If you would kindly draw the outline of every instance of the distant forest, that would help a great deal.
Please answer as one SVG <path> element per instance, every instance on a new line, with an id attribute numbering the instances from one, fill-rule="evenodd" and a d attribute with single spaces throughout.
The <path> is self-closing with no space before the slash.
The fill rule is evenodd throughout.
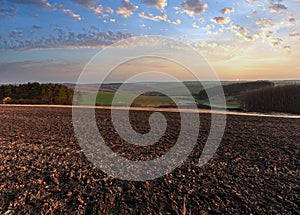
<path id="1" fill-rule="evenodd" d="M 72 100 L 74 91 L 66 86 L 61 84 L 51 84 L 53 83 L 42 84 L 36 82 L 32 83 L 14 85 L 10 84 L 6 85 L 0 85 L 0 102 L 8 104 L 56 104 L 67 105 L 72 104 Z"/>
<path id="2" fill-rule="evenodd" d="M 287 113 L 300 114 L 300 87 L 299 83 L 294 85 L 276 86 L 272 86 L 254 90 L 249 91 L 242 93 L 240 97 L 242 109 L 246 111 L 265 112 L 283 112 Z"/>
<path id="3" fill-rule="evenodd" d="M 251 90 L 258 89 L 266 87 L 270 87 L 274 86 L 274 83 L 269 81 L 254 81 L 252 82 L 248 82 L 236 83 L 222 86 L 224 94 L 226 97 L 231 96 L 238 96 L 242 93 L 240 92 Z M 210 96 L 213 96 L 218 95 L 220 88 L 218 87 L 213 87 L 206 90 L 201 90 L 198 95 L 198 98 L 201 99 L 208 99 L 208 92 Z"/>

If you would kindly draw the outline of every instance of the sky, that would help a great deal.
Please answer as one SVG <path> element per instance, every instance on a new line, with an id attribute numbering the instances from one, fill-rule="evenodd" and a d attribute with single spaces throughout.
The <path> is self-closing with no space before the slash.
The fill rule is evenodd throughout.
<path id="1" fill-rule="evenodd" d="M 221 80 L 283 80 L 300 79 L 300 0 L 242 0 L 236 1 L 180 0 L 72 0 L 60 1 L 56 0 L 0 0 L 0 83 L 21 83 L 30 81 L 49 82 L 75 82 L 83 68 L 96 53 L 121 40 L 138 36 L 149 35 L 159 35 L 178 39 L 196 49 L 208 62 Z"/>

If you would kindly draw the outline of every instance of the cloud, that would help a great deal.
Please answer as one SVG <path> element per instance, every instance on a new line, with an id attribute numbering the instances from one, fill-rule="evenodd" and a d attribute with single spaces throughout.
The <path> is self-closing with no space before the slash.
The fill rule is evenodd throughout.
<path id="1" fill-rule="evenodd" d="M 144 14 L 146 13 L 142 12 L 140 14 L 139 12 L 139 17 L 146 19 L 148 19 L 154 21 L 167 21 L 167 16 L 166 14 L 162 14 L 157 16 L 152 15 L 154 14 L 148 13 L 150 14 Z"/>
<path id="2" fill-rule="evenodd" d="M 76 20 L 78 21 L 82 21 L 83 19 L 80 15 L 73 12 L 69 9 L 65 9 L 63 5 L 59 4 L 54 4 L 52 7 L 53 9 L 58 10 L 66 14 L 70 17 L 71 17 Z"/>
<path id="3" fill-rule="evenodd" d="M 289 18 L 288 20 L 291 22 L 295 22 L 295 18 Z"/>
<path id="4" fill-rule="evenodd" d="M 112 8 L 108 7 L 104 8 L 103 7 L 101 4 L 97 6 L 90 5 L 98 0 L 70 0 L 74 3 L 79 4 L 85 7 L 91 11 L 94 14 L 101 18 L 107 18 L 108 16 L 108 14 L 106 14 L 102 11 L 105 11 L 111 14 L 114 12 Z"/>
<path id="5" fill-rule="evenodd" d="M 238 35 L 244 37 L 245 36 L 247 32 L 246 28 L 243 27 L 239 25 L 233 25 L 231 26 L 234 31 L 237 32 Z"/>
<path id="6" fill-rule="evenodd" d="M 288 17 L 288 21 L 292 23 L 296 21 L 295 17 L 293 15 L 289 14 Z"/>
<path id="7" fill-rule="evenodd" d="M 14 16 L 16 12 L 16 8 L 14 7 L 3 7 L 5 8 L 0 8 L 0 18 L 10 16 Z"/>
<path id="8" fill-rule="evenodd" d="M 97 0 L 70 0 L 74 3 L 79 4 L 85 7 L 91 11 L 94 14 L 101 18 L 107 18 L 108 16 L 108 14 L 105 14 L 104 11 L 105 11 L 110 14 L 113 14 L 114 10 L 112 8 L 108 7 L 104 8 L 101 4 L 97 6 L 92 6 L 92 3 L 97 2 Z"/>
<path id="9" fill-rule="evenodd" d="M 202 23 L 206 22 L 205 21 L 205 18 L 199 18 L 199 22 Z"/>
<path id="10" fill-rule="evenodd" d="M 284 5 L 282 4 L 274 4 L 274 5 L 269 7 L 269 11 L 272 13 L 280 12 L 281 11 L 289 9 Z"/>
<path id="11" fill-rule="evenodd" d="M 126 32 L 120 32 L 104 31 L 100 32 L 91 27 L 90 29 L 86 29 L 86 31 L 76 33 L 74 32 L 67 32 L 62 29 L 58 27 L 54 27 L 55 35 L 52 34 L 47 37 L 35 38 L 30 39 L 23 37 L 23 31 L 16 29 L 10 32 L 9 37 L 0 39 L 0 49 L 6 50 L 10 49 L 15 50 L 20 50 L 43 49 L 63 48 L 98 47 L 105 47 L 123 39 L 131 37 L 132 35 Z"/>
<path id="12" fill-rule="evenodd" d="M 105 18 L 109 16 L 108 15 L 103 13 L 104 8 L 103 7 L 102 5 L 99 5 L 95 7 L 89 7 L 89 8 L 93 13 L 101 18 Z"/>
<path id="13" fill-rule="evenodd" d="M 58 10 L 66 14 L 74 19 L 78 21 L 82 21 L 83 19 L 80 15 L 75 13 L 69 9 L 63 8 L 65 7 L 61 4 L 56 4 L 56 3 L 52 5 L 46 0 L 12 0 L 13 3 L 21 4 L 26 5 L 34 5 L 40 7 L 49 9 Z M 103 13 L 103 9 L 104 10 L 102 5 L 94 6 L 90 5 L 98 0 L 70 0 L 74 3 L 81 5 L 85 7 L 101 18 L 105 18 L 109 16 L 108 15 Z M 109 13 L 113 13 L 113 10 L 108 7 L 104 9 Z"/>
<path id="14" fill-rule="evenodd" d="M 276 46 L 277 46 L 281 43 L 279 42 L 282 42 L 282 39 L 278 38 L 270 38 L 271 45 Z"/>
<path id="15" fill-rule="evenodd" d="M 287 36 L 292 37 L 300 37 L 300 33 L 291 33 Z"/>
<path id="16" fill-rule="evenodd" d="M 32 25 L 32 28 L 35 29 L 41 29 L 41 26 L 37 25 Z"/>
<path id="17" fill-rule="evenodd" d="M 256 9 L 255 11 L 254 9 L 248 16 L 247 14 L 247 18 L 251 18 L 255 16 L 257 13 Z"/>
<path id="18" fill-rule="evenodd" d="M 112 8 L 108 7 L 106 7 L 105 10 L 107 13 L 112 14 L 114 13 L 114 10 Z"/>
<path id="19" fill-rule="evenodd" d="M 27 5 L 34 5 L 38 7 L 47 8 L 51 8 L 51 4 L 46 0 L 12 0 L 9 2 L 13 3 Z"/>
<path id="20" fill-rule="evenodd" d="M 167 6 L 167 0 L 144 0 L 143 3 L 149 6 L 152 6 L 160 10 L 162 10 L 166 7 L 164 6 Z"/>
<path id="21" fill-rule="evenodd" d="M 254 40 L 255 39 L 251 36 L 247 35 L 244 37 L 244 40 L 249 42 Z"/>
<path id="22" fill-rule="evenodd" d="M 256 1 L 257 0 L 245 0 L 249 3 L 252 3 Z"/>
<path id="23" fill-rule="evenodd" d="M 83 19 L 80 15 L 73 12 L 69 9 L 61 9 L 62 12 L 68 15 L 68 16 L 73 18 L 78 21 L 82 21 Z"/>
<path id="24" fill-rule="evenodd" d="M 272 21 L 271 19 L 267 18 L 262 18 L 258 20 L 255 22 L 257 25 L 262 25 L 268 27 L 269 27 L 273 26 Z"/>
<path id="25" fill-rule="evenodd" d="M 112 8 L 108 7 L 104 8 L 101 4 L 97 6 L 92 6 L 92 3 L 97 2 L 97 0 L 70 0 L 74 3 L 79 4 L 85 7 L 91 11 L 94 14 L 101 18 L 107 18 L 108 16 L 108 14 L 105 14 L 104 11 L 105 11 L 110 14 L 113 14 L 114 10 Z"/>
<path id="26" fill-rule="evenodd" d="M 12 30 L 9 35 L 10 38 L 15 38 L 24 36 L 23 35 L 23 34 L 21 30 L 15 29 L 16 30 Z"/>
<path id="27" fill-rule="evenodd" d="M 32 5 L 43 8 L 47 9 L 56 10 L 60 11 L 66 14 L 74 19 L 78 21 L 82 21 L 83 19 L 80 15 L 75 13 L 69 9 L 65 9 L 63 5 L 61 4 L 56 4 L 52 5 L 46 0 L 11 0 L 12 3 L 20 4 L 25 5 Z"/>
<path id="28" fill-rule="evenodd" d="M 136 10 L 138 9 L 138 6 L 132 4 L 132 2 L 131 4 L 129 0 L 122 0 L 122 6 L 118 8 L 117 13 L 123 15 L 124 18 L 127 18 L 133 14 L 133 12 L 131 11 Z"/>
<path id="29" fill-rule="evenodd" d="M 236 36 L 237 34 L 237 36 L 242 38 L 246 41 L 253 41 L 254 39 L 254 37 L 249 35 L 248 34 L 248 30 L 244 27 L 240 25 L 231 25 L 231 31 L 235 33 Z"/>
<path id="30" fill-rule="evenodd" d="M 192 16 L 202 14 L 206 11 L 205 10 L 208 6 L 208 4 L 204 3 L 203 3 L 199 0 L 187 0 L 181 4 L 178 8 L 179 9 L 183 11 L 185 13 L 192 17 Z"/>
<path id="31" fill-rule="evenodd" d="M 78 4 L 82 5 L 87 8 L 90 8 L 91 3 L 98 1 L 96 0 L 71 0 L 72 2 Z"/>
<path id="32" fill-rule="evenodd" d="M 282 48 L 285 52 L 290 53 L 291 53 L 291 46 L 283 46 Z"/>
<path id="33" fill-rule="evenodd" d="M 213 24 L 209 24 L 204 27 L 206 28 L 204 29 L 209 30 L 215 27 Z"/>
<path id="34" fill-rule="evenodd" d="M 200 27 L 196 24 L 198 23 L 193 22 L 195 23 L 192 23 L 192 27 L 194 28 L 198 28 Z"/>
<path id="35" fill-rule="evenodd" d="M 226 14 L 231 13 L 235 11 L 235 9 L 231 7 L 226 7 L 228 8 L 223 8 L 221 11 L 222 14 Z"/>
<path id="36" fill-rule="evenodd" d="M 260 35 L 267 39 L 271 38 L 271 35 L 275 32 L 271 31 L 267 31 L 269 32 L 264 32 Z"/>
<path id="37" fill-rule="evenodd" d="M 230 19 L 227 17 L 213 17 L 215 18 L 211 18 L 210 20 L 215 23 L 218 24 L 226 24 L 230 22 Z"/>
<path id="38" fill-rule="evenodd" d="M 176 25 L 180 25 L 182 21 L 179 19 L 171 21 L 171 23 Z"/>

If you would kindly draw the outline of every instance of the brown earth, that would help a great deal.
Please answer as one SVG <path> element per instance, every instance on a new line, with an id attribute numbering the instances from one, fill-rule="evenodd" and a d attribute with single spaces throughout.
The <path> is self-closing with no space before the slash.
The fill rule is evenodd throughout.
<path id="1" fill-rule="evenodd" d="M 206 140 L 210 125 L 210 114 L 200 114 L 201 121 L 198 142 L 189 158 L 171 173 L 152 181 L 140 182 L 125 181 L 111 177 L 95 167 L 84 155 L 77 142 L 72 125 L 71 108 L 22 107 L 0 107 L 0 214 L 217 214 L 221 213 L 246 214 L 300 214 L 299 162 L 300 120 L 296 119 L 244 116 L 228 116 L 226 129 L 221 144 L 213 158 L 206 166 L 197 165 L 201 151 Z M 175 142 L 179 131 L 180 121 L 178 113 L 163 112 L 168 121 L 167 131 L 158 144 L 146 147 L 135 147 L 121 140 L 115 133 L 110 120 L 110 110 L 97 110 L 97 117 L 100 130 L 114 151 L 130 159 L 151 159 L 165 153 Z M 150 111 L 132 111 L 131 116 L 131 121 L 134 128 L 141 133 L 146 133 L 150 129 L 147 123 Z"/>

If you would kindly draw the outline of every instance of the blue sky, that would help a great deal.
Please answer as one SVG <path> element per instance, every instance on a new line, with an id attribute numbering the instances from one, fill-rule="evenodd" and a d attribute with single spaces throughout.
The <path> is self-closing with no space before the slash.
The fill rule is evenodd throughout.
<path id="1" fill-rule="evenodd" d="M 299 53 L 300 39 L 299 19 L 300 1 L 296 0 L 283 1 L 263 0 L 217 1 L 183 0 L 174 1 L 166 0 L 109 0 L 105 1 L 89 0 L 73 0 L 69 1 L 47 0 L 0 0 L 0 51 L 1 55 L 0 64 L 1 82 L 56 81 L 68 82 L 75 81 L 83 67 L 92 56 L 100 50 L 120 40 L 134 36 L 147 35 L 160 35 L 183 39 L 201 52 L 208 60 L 221 79 L 227 80 L 246 79 L 300 79 Z"/>

